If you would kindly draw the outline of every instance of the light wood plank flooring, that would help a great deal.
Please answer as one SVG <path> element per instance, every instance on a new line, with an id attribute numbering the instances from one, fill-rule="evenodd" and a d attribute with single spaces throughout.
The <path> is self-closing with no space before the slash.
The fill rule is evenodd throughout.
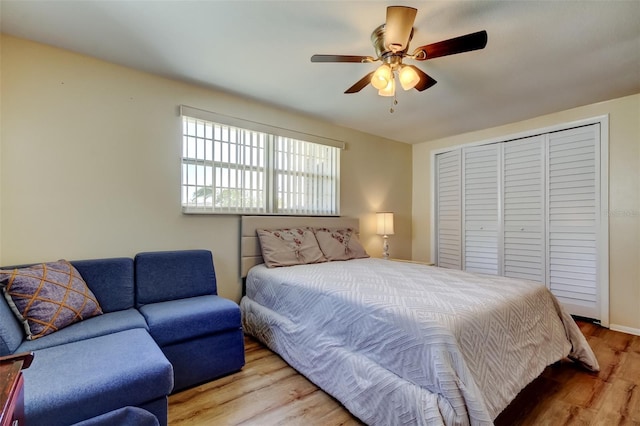
<path id="1" fill-rule="evenodd" d="M 524 389 L 496 420 L 496 426 L 519 425 L 591 425 L 595 426 L 624 425 L 640 426 L 640 337 L 612 331 L 589 323 L 578 321 L 579 325 L 596 354 L 602 369 L 598 374 L 588 372 L 567 361 L 548 367 L 541 376 Z M 363 424 L 334 399 L 326 394 L 289 366 L 278 356 L 250 337 L 245 337 L 246 364 L 243 371 L 170 396 L 169 401 L 169 426 L 190 425 L 302 425 L 306 426 L 355 425 Z"/>

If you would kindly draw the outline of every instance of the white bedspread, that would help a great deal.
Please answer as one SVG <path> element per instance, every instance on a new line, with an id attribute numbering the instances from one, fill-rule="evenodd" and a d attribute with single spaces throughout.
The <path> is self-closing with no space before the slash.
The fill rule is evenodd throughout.
<path id="1" fill-rule="evenodd" d="M 550 292 L 539 284 L 501 277 L 473 275 L 461 271 L 376 259 L 360 259 L 347 261 L 269 269 L 262 265 L 252 268 L 247 279 L 247 293 L 241 303 L 244 330 L 259 339 L 317 385 L 336 398 L 358 418 L 372 425 L 421 424 L 471 425 L 489 424 L 515 397 L 520 390 L 540 374 L 547 366 L 569 355 L 594 371 L 599 368 L 594 355 L 573 319 L 563 312 Z"/>

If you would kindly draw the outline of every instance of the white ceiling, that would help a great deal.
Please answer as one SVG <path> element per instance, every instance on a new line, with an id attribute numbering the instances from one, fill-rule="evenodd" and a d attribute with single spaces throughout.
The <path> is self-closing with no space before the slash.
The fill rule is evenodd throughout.
<path id="1" fill-rule="evenodd" d="M 413 143 L 494 126 L 640 92 L 640 1 L 420 1 L 227 1 L 63 1 L 59 0 L 33 1 L 1 0 L 1 28 L 4 33 L 75 51 L 129 67 L 229 92 L 350 128 L 404 142 Z M 489 35 L 486 49 L 415 63 L 439 83 L 424 92 L 400 91 L 395 113 L 389 113 L 391 99 L 378 96 L 370 85 L 357 94 L 345 95 L 344 90 L 375 68 L 377 64 L 342 63 L 310 63 L 311 54 L 375 55 L 369 34 L 385 20 L 386 6 L 399 4 L 419 8 L 411 48 L 485 29 Z"/>

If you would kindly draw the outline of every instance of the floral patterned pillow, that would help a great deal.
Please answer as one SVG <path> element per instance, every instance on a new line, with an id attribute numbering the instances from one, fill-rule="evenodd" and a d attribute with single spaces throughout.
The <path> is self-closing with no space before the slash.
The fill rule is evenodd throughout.
<path id="1" fill-rule="evenodd" d="M 340 260 L 345 260 L 361 258 L 368 258 L 369 256 L 359 241 L 354 230 L 350 228 L 342 229 L 314 228 L 314 232 L 317 240 L 324 255 L 329 261 Z"/>
<path id="2" fill-rule="evenodd" d="M 261 229 L 257 230 L 262 252 L 262 255 L 266 265 L 270 268 L 282 266 L 291 266 L 301 264 L 318 263 L 327 261 L 319 247 L 313 231 L 309 228 L 292 228 L 290 229 L 283 229 L 269 230 Z"/>
<path id="3" fill-rule="evenodd" d="M 29 267 L 11 270 L 0 270 L 0 285 L 7 301 L 14 313 L 22 323 L 29 340 L 33 340 L 56 331 L 81 320 L 102 314 L 101 308 L 97 300 L 82 278 L 80 274 L 71 263 L 65 260 L 41 264 Z"/>

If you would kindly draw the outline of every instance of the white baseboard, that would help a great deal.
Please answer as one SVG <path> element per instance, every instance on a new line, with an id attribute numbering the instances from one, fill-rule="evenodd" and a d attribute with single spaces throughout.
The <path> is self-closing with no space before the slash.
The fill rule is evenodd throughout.
<path id="1" fill-rule="evenodd" d="M 610 329 L 616 331 L 622 332 L 633 335 L 640 336 L 640 329 L 633 328 L 615 324 L 610 324 Z"/>

